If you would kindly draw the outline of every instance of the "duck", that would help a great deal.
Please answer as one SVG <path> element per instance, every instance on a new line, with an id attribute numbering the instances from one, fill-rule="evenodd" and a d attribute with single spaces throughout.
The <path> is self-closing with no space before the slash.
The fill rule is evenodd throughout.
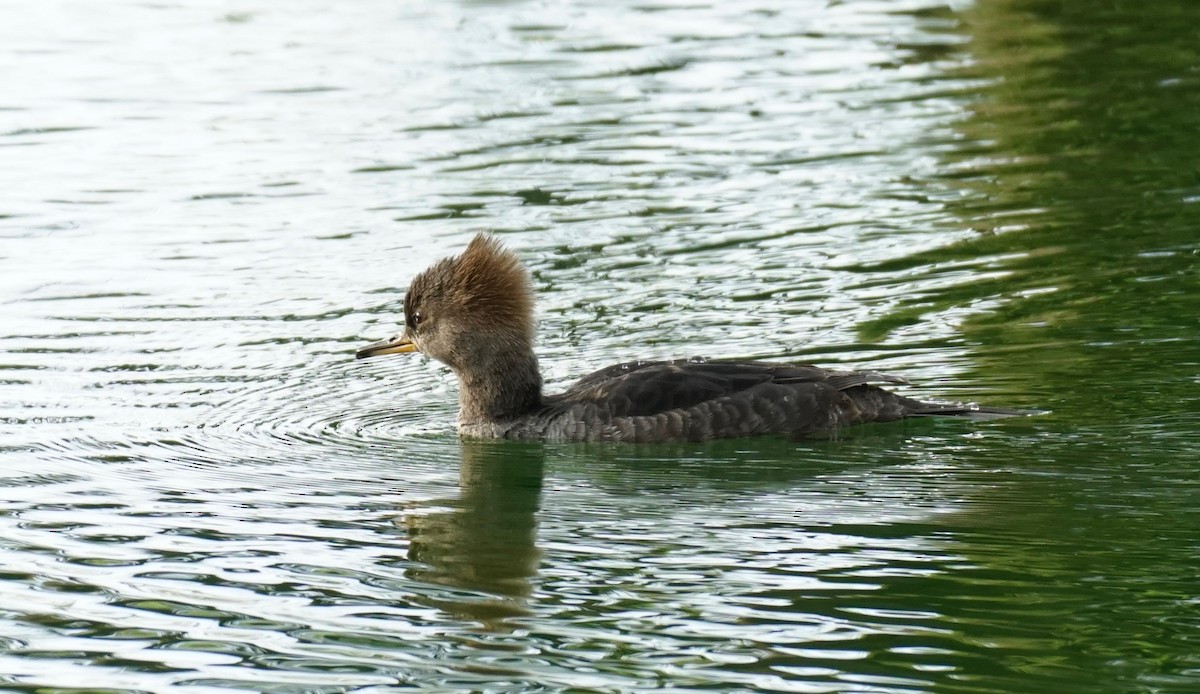
<path id="1" fill-rule="evenodd" d="M 545 394 L 535 348 L 534 294 L 529 273 L 517 255 L 491 234 L 479 233 L 460 254 L 436 262 L 413 278 L 403 300 L 404 328 L 394 336 L 356 349 L 357 360 L 387 355 L 421 353 L 448 366 L 459 382 L 457 430 L 465 438 L 576 442 L 687 442 L 772 435 L 796 439 L 833 435 L 851 425 L 935 416 L 986 419 L 1017 415 L 1019 411 L 971 404 L 927 402 L 903 396 L 881 386 L 907 384 L 906 379 L 873 371 L 830 370 L 808 364 L 701 358 L 626 361 L 587 374 L 561 393 Z"/>

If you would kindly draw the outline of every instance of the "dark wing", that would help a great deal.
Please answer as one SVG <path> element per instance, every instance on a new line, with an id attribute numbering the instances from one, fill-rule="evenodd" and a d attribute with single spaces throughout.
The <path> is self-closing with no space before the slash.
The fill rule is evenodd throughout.
<path id="1" fill-rule="evenodd" d="M 796 385 L 807 383 L 825 383 L 837 391 L 872 382 L 904 383 L 903 379 L 872 372 L 833 372 L 813 366 L 759 362 L 711 361 L 694 358 L 689 360 L 631 362 L 615 365 L 590 374 L 553 399 L 563 404 L 597 405 L 611 417 L 632 417 L 653 415 L 671 410 L 689 408 L 705 402 L 744 393 L 762 384 Z"/>

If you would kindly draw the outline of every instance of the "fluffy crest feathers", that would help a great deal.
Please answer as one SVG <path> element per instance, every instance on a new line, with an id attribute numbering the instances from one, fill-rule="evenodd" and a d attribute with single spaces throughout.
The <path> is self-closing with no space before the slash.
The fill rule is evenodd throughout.
<path id="1" fill-rule="evenodd" d="M 453 315 L 478 327 L 513 328 L 532 338 L 534 300 L 529 275 L 516 254 L 504 247 L 498 239 L 486 233 L 478 233 L 460 255 L 441 260 L 414 278 L 406 298 L 406 309 L 436 303 L 440 312 Z"/>

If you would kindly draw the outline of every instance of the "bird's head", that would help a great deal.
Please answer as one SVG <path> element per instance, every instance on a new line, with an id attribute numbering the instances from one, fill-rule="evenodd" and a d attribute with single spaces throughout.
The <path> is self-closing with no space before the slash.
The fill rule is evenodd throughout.
<path id="1" fill-rule="evenodd" d="M 499 355 L 531 351 L 534 330 L 533 297 L 529 275 L 515 254 L 503 246 L 494 236 L 477 234 L 460 255 L 440 260 L 413 278 L 404 300 L 405 329 L 394 337 L 361 348 L 355 353 L 359 359 L 394 353 L 420 352 L 446 364 L 457 372 L 469 371 L 473 365 L 495 363 Z"/>

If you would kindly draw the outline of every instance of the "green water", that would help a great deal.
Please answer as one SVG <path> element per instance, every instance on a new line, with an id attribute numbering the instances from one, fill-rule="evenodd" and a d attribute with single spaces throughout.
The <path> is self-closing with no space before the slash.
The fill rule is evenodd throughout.
<path id="1" fill-rule="evenodd" d="M 756 0 L 748 3 L 248 3 L 231 13 L 202 3 L 21 5 L 0 11 L 0 192 L 0 690 L 21 692 L 750 691 L 853 692 L 1196 692 L 1200 683 L 1200 69 L 1200 3 L 978 0 L 974 3 Z M 701 355 L 789 359 L 884 370 L 909 377 L 913 394 L 1043 410 L 1040 416 L 991 422 L 921 421 L 849 429 L 831 441 L 742 440 L 683 446 L 581 446 L 459 442 L 453 431 L 455 384 L 446 370 L 420 358 L 353 361 L 353 347 L 394 332 L 407 281 L 482 229 L 494 230 L 530 264 L 538 294 L 542 364 L 552 388 L 621 358 Z"/>

